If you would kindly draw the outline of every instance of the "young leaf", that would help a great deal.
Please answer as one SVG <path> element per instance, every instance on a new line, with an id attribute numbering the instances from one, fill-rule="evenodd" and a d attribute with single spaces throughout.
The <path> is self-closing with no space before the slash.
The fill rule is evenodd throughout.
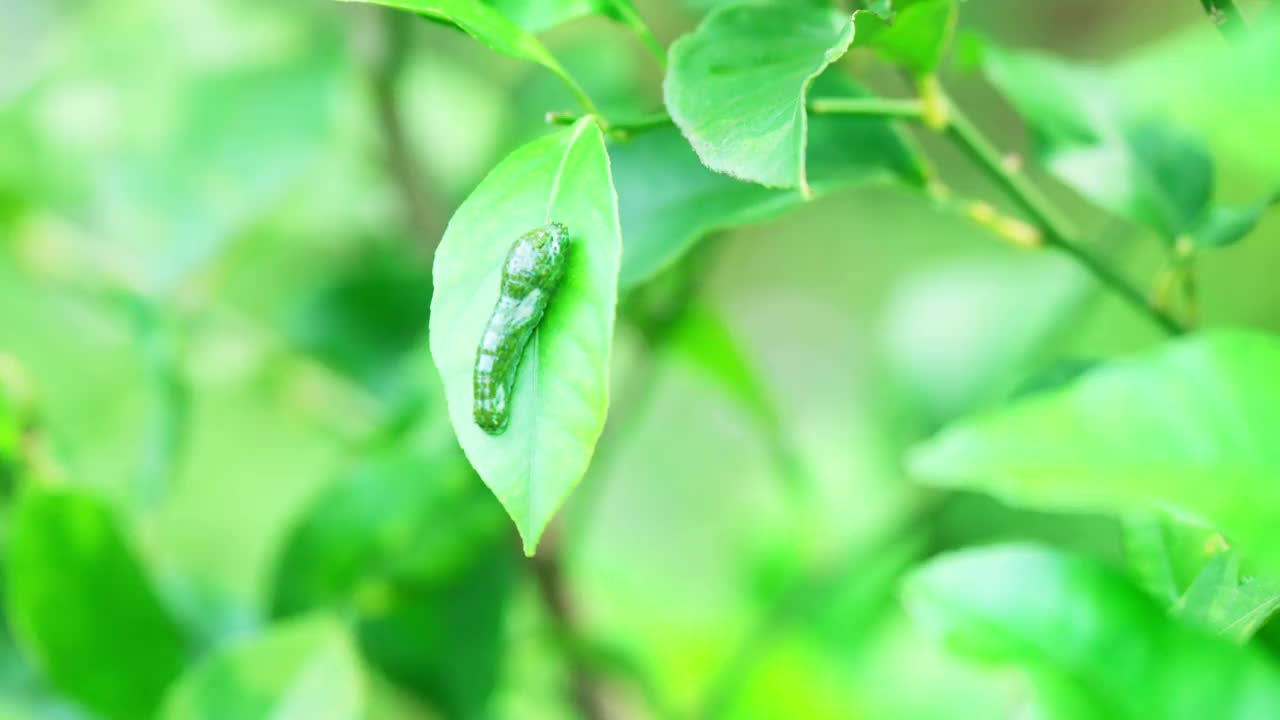
<path id="1" fill-rule="evenodd" d="M 541 65 L 562 79 L 579 99 L 588 111 L 594 111 L 592 104 L 580 85 L 532 33 L 480 0 L 339 0 L 345 2 L 364 2 L 413 12 L 426 17 L 452 24 L 486 45 L 498 52 Z M 539 13 L 529 19 L 536 26 L 546 21 L 546 17 Z"/>
<path id="2" fill-rule="evenodd" d="M 1170 242 L 1193 229 L 1208 209 L 1213 195 L 1213 163 L 1202 141 L 1161 119 L 1156 119 L 1127 103 L 1107 74 L 1096 69 L 1077 66 L 1040 54 L 985 48 L 982 65 L 989 80 L 1007 95 L 1030 127 L 1036 158 L 1063 182 L 1111 212 L 1148 227 Z"/>
<path id="3" fill-rule="evenodd" d="M 874 7 L 855 15 L 856 37 L 854 46 L 872 48 L 888 61 L 903 66 L 916 75 L 930 74 L 937 69 L 954 32 L 958 14 L 956 0 L 897 0 L 892 5 L 893 14 L 891 18 L 886 17 Z"/>
<path id="4" fill-rule="evenodd" d="M 422 695 L 451 717 L 485 717 L 503 653 L 503 619 L 511 589 L 514 566 L 509 527 L 496 503 L 455 451 L 440 456 L 400 447 L 378 451 L 328 490 L 308 509 L 289 536 L 276 569 L 272 606 L 275 617 L 293 616 L 323 608 L 354 611 L 358 641 L 365 656 L 386 676 Z"/>
<path id="5" fill-rule="evenodd" d="M 740 4 L 712 11 L 694 32 L 679 39 L 670 49 L 670 65 L 664 85 L 665 103 L 674 120 L 708 169 L 771 187 L 798 188 L 805 194 L 810 193 L 806 168 L 808 121 L 805 100 L 812 81 L 847 50 L 853 37 L 852 18 L 835 10 L 785 4 Z"/>
<path id="6" fill-rule="evenodd" d="M 1280 714 L 1280 668 L 1258 651 L 1241 648 L 1175 623 L 1156 605 L 1121 576 L 1095 562 L 1030 545 L 1009 545 L 957 552 L 932 561 L 907 580 L 904 599 L 914 618 L 956 654 L 989 664 L 1019 667 L 1067 692 L 1073 707 L 1088 706 L 1093 712 L 1085 716 L 1131 720 L 1197 720 L 1209 718 L 1260 719 Z"/>
<path id="7" fill-rule="evenodd" d="M 602 135 L 591 116 L 561 132 L 535 141 L 513 152 L 490 173 L 453 216 L 436 256 L 430 338 L 432 356 L 443 379 L 454 429 L 471 463 L 513 518 L 531 555 L 548 522 L 586 470 L 606 417 L 609 361 L 614 322 L 621 243 L 617 203 Z M 488 436 L 473 420 L 473 370 L 478 346 L 499 293 L 499 283 L 506 254 L 519 236 L 552 220 L 567 225 L 571 237 L 567 272 L 543 319 L 525 349 L 511 398 L 510 426 L 503 435 Z"/>
<path id="8" fill-rule="evenodd" d="M 116 516 L 104 502 L 82 491 L 31 486 L 21 495 L 13 519 L 6 560 L 8 612 L 21 649 L 57 689 L 109 720 L 134 720 L 152 715 L 169 683 L 179 674 L 187 648 L 179 627 L 161 603 L 122 532 Z"/>
<path id="9" fill-rule="evenodd" d="M 1266 212 L 1280 202 L 1280 191 L 1271 196 L 1244 207 L 1215 206 L 1209 209 L 1190 232 L 1197 245 L 1206 248 L 1213 248 L 1229 246 L 1241 240 L 1253 231 L 1261 222 Z"/>
<path id="10" fill-rule="evenodd" d="M 910 466 L 919 477 L 943 485 L 984 490 L 1015 504 L 1056 511 L 1130 512 L 1166 507 L 1219 529 L 1244 553 L 1280 569 L 1280 543 L 1272 525 L 1280 507 L 1280 493 L 1274 481 L 1280 471 L 1280 446 L 1267 441 L 1262 433 L 1280 422 L 1280 338 L 1248 331 L 1217 331 L 1180 339 L 1147 354 L 1101 366 L 1058 392 L 1042 393 L 994 412 L 956 423 L 914 451 Z"/>
<path id="11" fill-rule="evenodd" d="M 273 626 L 263 635 L 229 645 L 186 673 L 168 695 L 161 716 L 163 720 L 222 720 L 228 718 L 243 720 L 360 720 L 365 717 L 364 681 L 362 668 L 344 627 L 334 620 L 318 616 L 309 619 Z"/>
<path id="12" fill-rule="evenodd" d="M 709 233 L 763 221 L 787 213 L 805 201 L 800 191 L 772 189 L 740 181 L 706 169 L 676 128 L 664 127 L 645 133 L 610 149 L 615 182 L 618 188 L 625 243 L 620 281 L 624 289 L 637 286 L 671 265 Z M 810 183 L 814 196 L 822 196 L 866 183 L 900 182 L 913 187 L 924 185 L 925 171 L 908 139 L 890 123 L 874 119 L 823 115 L 810 119 L 807 155 Z M 867 92 L 848 79 L 828 75 L 816 80 L 813 93 L 838 97 L 865 97 Z"/>

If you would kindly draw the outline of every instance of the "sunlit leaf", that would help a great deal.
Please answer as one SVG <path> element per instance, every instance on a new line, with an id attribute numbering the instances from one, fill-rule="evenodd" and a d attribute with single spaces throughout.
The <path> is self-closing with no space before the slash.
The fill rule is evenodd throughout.
<path id="1" fill-rule="evenodd" d="M 1195 579 L 1174 608 L 1179 616 L 1201 624 L 1213 631 L 1238 642 L 1247 640 L 1280 609 L 1280 582 L 1270 577 L 1241 576 L 1241 558 L 1237 552 L 1226 549 L 1214 556 Z"/>
<path id="2" fill-rule="evenodd" d="M 480 0 L 340 0 L 346 2 L 364 2 L 409 11 L 430 18 L 453 24 L 495 51 L 541 65 L 558 76 L 582 99 L 586 97 L 578 83 L 535 36 L 502 13 Z M 548 20 L 540 13 L 529 17 L 529 22 L 537 27 Z"/>
<path id="3" fill-rule="evenodd" d="M 8 612 L 22 650 L 56 688 L 103 717 L 113 720 L 134 720 L 152 715 L 169 683 L 178 675 L 187 654 L 186 641 L 175 621 L 161 603 L 111 509 L 102 500 L 79 490 L 31 487 L 24 492 L 15 511 L 5 559 Z"/>
<path id="4" fill-rule="evenodd" d="M 454 214 L 438 251 L 434 273 L 436 290 L 431 311 L 430 339 L 432 355 L 443 379 L 454 429 L 472 465 L 505 506 L 523 536 L 527 553 L 532 553 L 548 522 L 585 472 L 604 423 L 608 394 L 608 375 L 621 247 L 617 203 L 602 135 L 590 117 L 572 127 L 519 148 L 498 165 Z M 510 403 L 510 427 L 500 436 L 486 435 L 473 420 L 473 372 L 477 348 L 499 293 L 499 283 L 506 256 L 517 237 L 552 220 L 567 225 L 571 238 L 567 273 L 537 330 L 525 349 Z"/>
<path id="5" fill-rule="evenodd" d="M 812 81 L 847 50 L 854 34 L 850 16 L 833 10 L 790 5 L 744 4 L 724 7 L 711 13 L 694 32 L 679 39 L 670 49 L 670 66 L 664 85 L 665 102 L 672 117 L 708 169 L 772 187 L 809 189 L 806 162 L 808 122 L 805 100 Z"/>
<path id="6" fill-rule="evenodd" d="M 766 220 L 803 205 L 805 199 L 799 190 L 777 190 L 738 180 L 706 169 L 677 130 L 668 126 L 638 136 L 610 148 L 615 182 L 618 188 L 625 241 L 620 283 L 626 289 L 649 279 L 684 255 L 689 249 L 710 233 Z M 899 181 L 912 187 L 924 183 L 925 173 L 915 151 L 904 136 L 887 122 L 872 119 L 816 115 L 809 121 L 808 170 L 810 186 L 817 197 L 866 183 Z M 863 97 L 867 93 L 851 81 L 832 76 L 824 76 L 814 84 L 814 92 L 829 96 Z"/>
<path id="7" fill-rule="evenodd" d="M 364 720 L 364 680 L 361 665 L 345 629 L 335 620 L 323 616 L 270 627 L 265 634 L 231 643 L 188 671 L 175 686 L 167 698 L 161 718 L 167 720 Z"/>
<path id="8" fill-rule="evenodd" d="M 954 653 L 985 664 L 1017 667 L 1057 691 L 1040 699 L 1057 704 L 1067 701 L 1073 710 L 1090 709 L 1085 715 L 1049 714 L 1053 717 L 1104 717 L 1119 720 L 1152 718 L 1197 720 L 1208 717 L 1236 720 L 1261 720 L 1280 713 L 1280 669 L 1266 656 L 1180 625 L 1167 618 L 1162 609 L 1120 575 L 1094 562 L 1031 545 L 1007 545 L 957 552 L 932 561 L 907 580 L 904 599 L 917 621 Z"/>
<path id="9" fill-rule="evenodd" d="M 955 423 L 914 451 L 910 465 L 917 477 L 946 486 L 972 488 L 994 494 L 1013 504 L 1058 511 L 1130 512 L 1169 508 L 1219 529 L 1246 555 L 1277 569 L 1277 540 L 1272 520 L 1280 509 L 1280 491 L 1274 481 L 1280 471 L 1280 445 L 1267 441 L 1265 431 L 1280 421 L 1280 339 L 1263 333 L 1223 330 L 1180 339 L 1147 354 L 1102 365 L 1060 391 L 1043 393 L 986 414 Z"/>

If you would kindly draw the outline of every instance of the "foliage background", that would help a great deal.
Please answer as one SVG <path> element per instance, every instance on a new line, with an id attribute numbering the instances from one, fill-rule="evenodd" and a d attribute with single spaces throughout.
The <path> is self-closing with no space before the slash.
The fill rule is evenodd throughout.
<path id="1" fill-rule="evenodd" d="M 599 684 L 612 717 L 998 718 L 1041 711 L 1025 675 L 962 662 L 907 620 L 897 590 L 906 570 L 945 550 L 1009 540 L 1037 540 L 1126 567 L 1118 518 L 1022 511 L 977 493 L 924 490 L 903 470 L 903 451 L 959 415 L 998 403 L 1029 376 L 1064 359 L 1092 359 L 1152 346 L 1160 335 L 1056 255 L 1017 251 L 907 189 L 882 184 L 830 195 L 780 218 L 719 234 L 695 254 L 697 323 L 686 338 L 656 346 L 640 324 L 619 323 L 610 421 L 589 474 L 562 514 L 553 567 L 520 558 L 514 529 L 457 451 L 425 340 L 433 249 L 452 211 L 505 153 L 546 131 L 543 113 L 575 105 L 551 73 L 491 52 L 453 29 L 376 9 L 323 3 L 0 0 L 0 411 L 0 461 L 21 457 L 24 470 L 7 470 L 1 536 L 37 537 L 3 556 L 8 587 L 0 649 L 0 718 L 261 718 L 576 717 L 583 672 Z M 1196 2 L 988 1 L 963 4 L 960 24 L 1010 45 L 1109 63 L 1148 57 L 1153 78 L 1177 75 L 1179 43 L 1217 40 Z M 591 16 L 544 33 L 546 43 L 611 116 L 648 113 L 661 105 L 661 71 L 623 26 Z M 1278 223 L 1201 262 L 1204 323 L 1280 330 Z M 1246 137 L 1228 122 L 1205 137 L 1218 165 L 1219 197 L 1245 203 L 1275 187 L 1280 135 L 1264 125 Z M 1055 199 L 1145 278 L 1159 263 L 1154 242 L 1040 175 Z M 1008 103 L 976 75 L 955 72 L 952 91 L 1007 148 L 1025 148 L 1025 130 Z M 651 0 L 637 5 L 664 45 L 692 28 L 704 3 Z M 953 186 L 990 196 L 990 186 L 953 150 L 916 133 Z M 879 88 L 901 91 L 902 79 L 863 52 L 843 61 Z M 11 485 L 24 473 L 64 489 L 17 511 Z M 724 331 L 740 352 L 709 362 L 699 339 Z M 725 384 L 723 366 L 744 360 L 750 391 Z M 1034 580 L 1013 572 L 968 580 L 1014 586 Z M 1274 633 L 1266 628 L 1250 645 L 1274 655 Z M 569 609 L 546 602 L 549 571 Z M 11 427 L 21 427 L 21 452 L 4 444 Z"/>

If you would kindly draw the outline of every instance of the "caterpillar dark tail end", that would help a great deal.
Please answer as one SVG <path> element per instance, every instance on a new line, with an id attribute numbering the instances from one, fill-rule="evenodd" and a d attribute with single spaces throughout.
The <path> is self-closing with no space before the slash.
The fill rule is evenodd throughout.
<path id="1" fill-rule="evenodd" d="M 570 242 L 567 226 L 553 222 L 529 232 L 515 241 L 507 255 L 502 271 L 499 296 L 477 349 L 473 380 L 474 400 L 473 416 L 477 425 L 489 435 L 501 435 L 510 423 L 512 390 L 528 342 L 539 325 L 565 273 Z"/>

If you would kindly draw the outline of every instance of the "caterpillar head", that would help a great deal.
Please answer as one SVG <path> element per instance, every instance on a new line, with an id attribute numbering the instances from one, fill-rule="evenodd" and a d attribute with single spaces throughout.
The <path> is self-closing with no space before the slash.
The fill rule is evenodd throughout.
<path id="1" fill-rule="evenodd" d="M 518 293 L 522 289 L 534 289 L 553 290 L 564 276 L 570 244 L 569 230 L 563 223 L 554 222 L 526 233 L 512 247 L 505 263 L 505 277 L 515 285 L 509 289 Z"/>

